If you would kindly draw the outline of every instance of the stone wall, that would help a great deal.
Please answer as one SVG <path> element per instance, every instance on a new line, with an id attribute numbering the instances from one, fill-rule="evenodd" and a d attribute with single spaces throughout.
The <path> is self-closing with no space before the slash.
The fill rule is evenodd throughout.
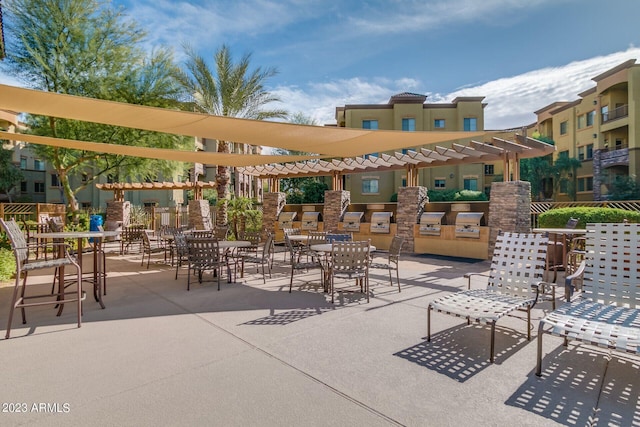
<path id="1" fill-rule="evenodd" d="M 409 252 L 413 252 L 415 247 L 414 232 L 414 225 L 418 223 L 418 216 L 423 203 L 428 202 L 427 187 L 416 186 L 414 187 L 400 187 L 398 190 L 398 199 L 396 216 L 397 230 L 397 234 L 405 239 L 403 249 Z"/>
<path id="2" fill-rule="evenodd" d="M 350 192 L 341 190 L 327 190 L 324 194 L 324 201 L 323 222 L 324 230 L 327 231 L 337 230 L 343 214 L 350 203 Z"/>
<path id="3" fill-rule="evenodd" d="M 128 225 L 130 220 L 131 203 L 128 201 L 107 201 L 106 217 L 105 224 L 108 222 L 115 223 L 119 223 L 122 225 Z"/>
<path id="4" fill-rule="evenodd" d="M 263 200 L 263 230 L 271 233 L 275 235 L 278 216 L 286 204 L 286 194 L 282 192 L 265 192 Z"/>
<path id="5" fill-rule="evenodd" d="M 499 232 L 511 232 L 526 233 L 531 231 L 531 186 L 529 182 L 525 181 L 512 181 L 510 182 L 493 182 L 491 188 L 491 198 L 489 206 L 489 213 L 488 226 L 490 227 L 489 248 L 489 258 L 492 257 L 496 239 Z"/>

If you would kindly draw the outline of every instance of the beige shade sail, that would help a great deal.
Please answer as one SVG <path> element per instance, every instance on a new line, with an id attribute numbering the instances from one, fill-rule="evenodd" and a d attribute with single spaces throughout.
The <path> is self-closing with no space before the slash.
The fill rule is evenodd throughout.
<path id="1" fill-rule="evenodd" d="M 123 145 L 82 141 L 23 134 L 19 134 L 0 131 L 0 139 L 14 140 L 43 145 L 94 152 L 165 160 L 241 167 L 261 165 L 278 162 L 296 162 L 314 158 L 314 156 L 237 154 L 197 151 L 192 151 L 152 148 Z"/>
<path id="2" fill-rule="evenodd" d="M 313 126 L 224 117 L 87 98 L 21 88 L 0 84 L 0 108 L 40 115 L 84 121 L 173 134 L 221 140 L 260 146 L 314 153 L 327 157 L 354 157 L 376 152 L 391 151 L 462 139 L 466 140 L 485 136 L 487 132 L 444 132 L 432 131 L 410 132 Z M 289 161 L 285 159 L 273 160 L 263 157 L 262 164 Z M 220 159 L 212 164 L 224 164 Z M 493 131 L 491 135 L 499 135 Z"/>

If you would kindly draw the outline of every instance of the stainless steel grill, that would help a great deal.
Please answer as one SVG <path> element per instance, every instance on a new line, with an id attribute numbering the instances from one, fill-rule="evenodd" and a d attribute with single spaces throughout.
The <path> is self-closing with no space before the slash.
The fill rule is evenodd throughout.
<path id="1" fill-rule="evenodd" d="M 373 233 L 377 233 L 386 234 L 390 233 L 390 227 L 392 212 L 374 212 L 371 217 L 370 232 Z"/>
<path id="2" fill-rule="evenodd" d="M 343 219 L 343 229 L 350 231 L 360 231 L 360 222 L 364 212 L 345 212 Z"/>
<path id="3" fill-rule="evenodd" d="M 297 214 L 297 212 L 281 212 L 278 217 L 278 219 L 279 225 L 281 229 L 287 228 L 291 228 L 293 224 L 293 220 L 294 220 Z"/>
<path id="4" fill-rule="evenodd" d="M 442 218 L 445 214 L 445 212 L 426 212 L 421 215 L 420 220 L 420 224 L 419 231 L 420 235 L 424 235 L 439 236 L 441 233 L 441 228 Z"/>
<path id="5" fill-rule="evenodd" d="M 302 230 L 318 231 L 319 212 L 304 212 L 301 219 L 302 223 Z"/>
<path id="6" fill-rule="evenodd" d="M 456 237 L 471 238 L 480 239 L 480 223 L 483 216 L 483 212 L 461 212 L 456 215 L 455 234 Z"/>

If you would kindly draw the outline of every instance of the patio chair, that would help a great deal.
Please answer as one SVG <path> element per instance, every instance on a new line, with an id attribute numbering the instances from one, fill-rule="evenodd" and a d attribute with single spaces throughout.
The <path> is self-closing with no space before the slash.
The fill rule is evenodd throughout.
<path id="1" fill-rule="evenodd" d="M 571 294 L 572 280 L 583 274 L 583 287 L 581 295 L 548 314 L 540 321 L 538 331 L 536 375 L 541 377 L 542 369 L 542 347 L 543 335 L 547 333 L 564 338 L 566 347 L 569 339 L 623 353 L 640 354 L 640 224 L 626 224 L 622 223 L 596 224 L 589 223 L 587 229 L 584 262 L 575 275 L 567 278 L 568 296 Z"/>
<path id="2" fill-rule="evenodd" d="M 540 234 L 506 233 L 498 235 L 493 255 L 486 289 L 471 289 L 471 278 L 480 274 L 474 273 L 464 275 L 468 280 L 468 290 L 453 293 L 429 302 L 427 314 L 427 341 L 431 341 L 431 310 L 467 319 L 468 325 L 473 321 L 491 326 L 490 363 L 494 362 L 495 336 L 495 325 L 500 318 L 516 310 L 527 310 L 527 340 L 531 339 L 531 310 L 538 300 L 539 289 L 543 284 L 548 244 L 548 238 Z"/>
<path id="3" fill-rule="evenodd" d="M 572 246 L 571 246 L 574 235 L 572 234 L 562 235 L 562 240 L 557 240 L 549 239 L 549 248 L 547 258 L 547 264 L 546 268 L 547 272 L 552 271 L 554 272 L 552 282 L 556 282 L 557 276 L 557 272 L 564 267 L 564 261 L 563 257 L 571 250 Z M 576 228 L 580 219 L 571 217 L 564 226 L 564 228 L 572 230 Z"/>
<path id="4" fill-rule="evenodd" d="M 333 241 L 330 256 L 328 273 L 330 281 L 331 301 L 334 302 L 335 289 L 335 279 L 355 279 L 360 288 L 360 292 L 365 294 L 368 302 L 370 301 L 369 294 L 369 275 L 370 253 L 370 240 L 365 241 Z"/>
<path id="5" fill-rule="evenodd" d="M 395 270 L 397 279 L 398 289 L 400 293 L 401 291 L 400 281 L 399 274 L 399 262 L 402 246 L 404 242 L 404 238 L 397 235 L 393 237 L 393 238 L 389 249 L 387 263 L 378 262 L 374 259 L 368 268 L 373 269 L 382 269 L 387 270 L 389 274 L 389 278 L 391 286 L 393 286 L 392 274 L 391 272 Z"/>
<path id="6" fill-rule="evenodd" d="M 175 276 L 176 281 L 178 277 L 178 272 L 180 268 L 183 264 L 188 264 L 189 251 L 186 237 L 182 231 L 183 230 L 176 229 L 173 235 L 173 250 L 171 258 L 173 263 L 175 262 L 176 269 Z"/>
<path id="7" fill-rule="evenodd" d="M 326 236 L 327 243 L 332 243 L 335 241 L 352 241 L 353 239 L 353 233 L 349 232 L 329 232 Z"/>
<path id="8" fill-rule="evenodd" d="M 165 248 L 158 245 L 158 240 L 152 240 L 150 236 L 151 232 L 147 230 L 143 230 L 143 242 L 142 259 L 141 266 L 144 266 L 145 255 L 147 259 L 147 269 L 149 269 L 150 259 L 153 254 L 161 253 L 165 254 Z"/>
<path id="9" fill-rule="evenodd" d="M 293 245 L 293 242 L 288 238 L 289 234 L 285 234 L 285 244 L 290 255 L 290 264 L 291 268 L 290 285 L 289 293 L 292 293 L 292 288 L 294 273 L 297 271 L 316 269 L 321 269 L 321 281 L 324 285 L 324 271 L 323 266 L 318 258 L 314 258 L 306 261 L 301 261 L 303 252 L 301 247 Z"/>
<path id="10" fill-rule="evenodd" d="M 229 226 L 228 225 L 224 225 L 222 226 L 218 225 L 213 229 L 212 236 L 218 240 L 226 240 L 228 237 L 229 230 Z"/>
<path id="11" fill-rule="evenodd" d="M 24 235 L 15 220 L 6 221 L 0 218 L 0 224 L 5 231 L 10 241 L 15 258 L 16 266 L 14 290 L 13 290 L 5 338 L 10 338 L 14 310 L 20 308 L 22 316 L 22 323 L 26 325 L 26 307 L 45 305 L 58 305 L 58 315 L 61 315 L 64 304 L 60 303 L 77 303 L 77 325 L 81 328 L 82 302 L 84 296 L 82 289 L 82 272 L 76 260 L 69 254 L 68 247 L 62 243 L 50 243 L 48 248 L 55 249 L 54 253 L 64 253 L 60 257 L 43 260 L 30 261 L 28 257 L 29 249 Z M 58 268 L 65 266 L 75 266 L 76 273 L 75 278 L 76 290 L 71 292 L 65 292 L 65 287 L 61 284 L 57 293 L 26 295 L 28 273 L 36 270 Z M 67 300 L 67 295 L 73 296 Z M 34 302 L 27 302 L 31 300 L 37 300 Z"/>
<path id="12" fill-rule="evenodd" d="M 141 224 L 134 224 L 123 227 L 121 236 L 121 240 L 120 255 L 127 253 L 131 245 L 138 245 L 142 250 L 142 242 L 143 238 L 142 235 L 145 229 L 145 226 Z"/>
<path id="13" fill-rule="evenodd" d="M 218 241 L 210 238 L 206 239 L 187 238 L 188 254 L 188 272 L 187 289 L 189 292 L 192 272 L 198 276 L 199 283 L 203 283 L 203 276 L 206 271 L 211 271 L 217 279 L 218 292 L 220 289 L 220 279 L 225 268 L 229 271 L 228 263 L 226 257 L 220 253 Z"/>
<path id="14" fill-rule="evenodd" d="M 264 245 L 263 245 L 261 254 L 258 257 L 248 253 L 243 256 L 240 256 L 241 268 L 241 277 L 244 277 L 244 269 L 246 263 L 252 264 L 256 264 L 256 269 L 259 270 L 261 266 L 262 271 L 263 283 L 266 284 L 265 271 L 265 264 L 268 269 L 270 279 L 271 278 L 272 260 L 275 249 L 273 235 L 269 233 Z"/>
<path id="15" fill-rule="evenodd" d="M 200 239 L 210 238 L 214 238 L 214 235 L 213 230 L 192 230 L 189 234 L 189 238 Z"/>

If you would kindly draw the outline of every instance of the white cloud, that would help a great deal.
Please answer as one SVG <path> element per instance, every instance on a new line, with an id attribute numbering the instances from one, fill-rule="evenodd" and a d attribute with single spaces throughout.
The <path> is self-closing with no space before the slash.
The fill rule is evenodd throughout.
<path id="1" fill-rule="evenodd" d="M 484 102 L 488 104 L 485 110 L 485 129 L 501 129 L 518 127 L 532 123 L 536 120 L 535 111 L 557 101 L 573 101 L 579 98 L 579 93 L 594 86 L 593 77 L 630 59 L 640 58 L 640 48 L 631 47 L 625 51 L 573 62 L 563 66 L 536 70 L 523 74 L 488 82 L 483 84 L 468 86 L 447 94 L 421 92 L 429 95 L 427 102 L 449 102 L 459 96 L 485 96 Z M 314 118 L 319 124 L 335 124 L 335 108 L 349 104 L 385 103 L 391 95 L 404 91 L 420 92 L 420 82 L 413 79 L 401 79 L 394 81 L 382 78 L 369 81 L 359 78 L 354 78 L 309 84 L 305 88 L 281 86 L 272 91 L 284 101 L 282 106 L 293 113 L 299 111 Z"/>

